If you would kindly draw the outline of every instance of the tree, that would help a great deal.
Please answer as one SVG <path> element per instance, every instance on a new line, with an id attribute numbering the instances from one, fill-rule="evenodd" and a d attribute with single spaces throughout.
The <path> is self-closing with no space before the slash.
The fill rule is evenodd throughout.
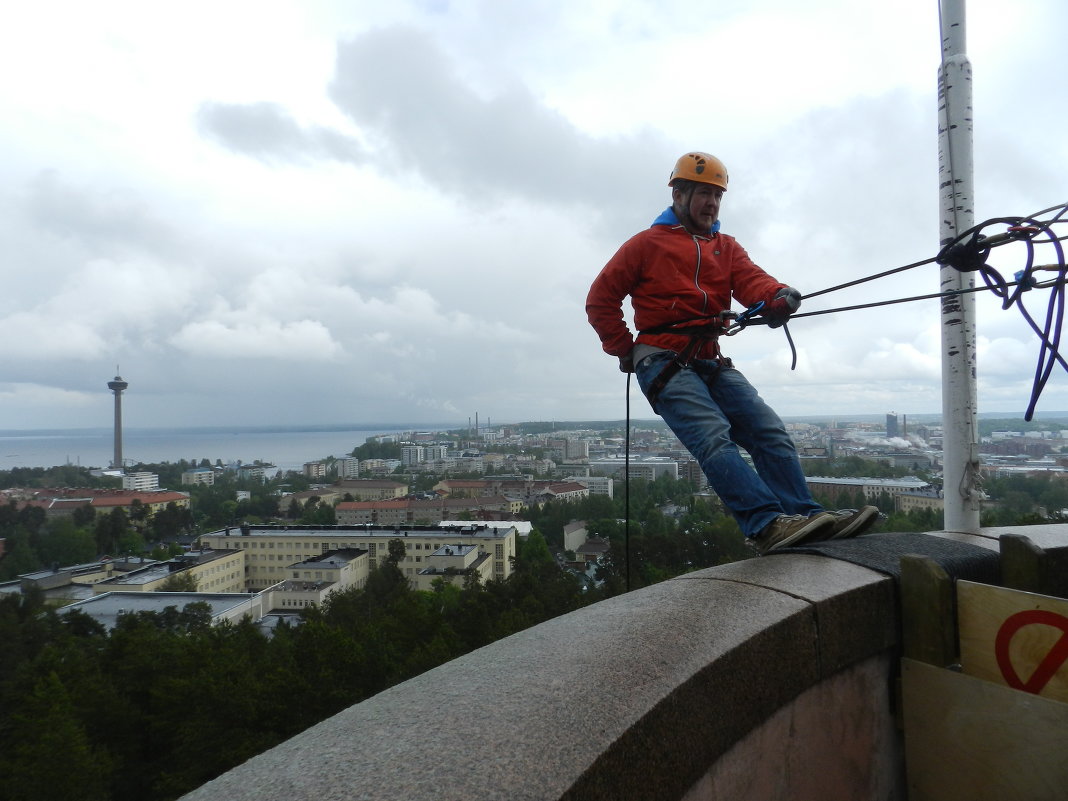
<path id="1" fill-rule="evenodd" d="M 46 565 L 58 564 L 62 566 L 85 563 L 93 560 L 96 554 L 96 544 L 91 533 L 85 529 L 77 527 L 71 517 L 62 517 L 51 521 L 46 524 L 39 549 L 40 560 Z"/>
<path id="2" fill-rule="evenodd" d="M 336 524 L 336 515 L 334 507 L 327 503 L 323 503 L 321 499 L 317 496 L 311 496 L 306 501 L 300 516 L 301 523 L 313 525 L 332 525 Z"/>
<path id="3" fill-rule="evenodd" d="M 89 502 L 84 505 L 76 508 L 71 516 L 76 527 L 81 527 L 89 526 L 95 521 L 96 511 Z"/>
<path id="4" fill-rule="evenodd" d="M 147 519 L 149 510 L 147 506 L 138 498 L 134 498 L 131 503 L 129 515 L 130 520 L 141 524 Z"/>
<path id="5" fill-rule="evenodd" d="M 109 768 L 107 756 L 93 747 L 84 725 L 79 719 L 66 689 L 54 671 L 38 679 L 31 694 L 10 717 L 10 727 L 19 734 L 9 744 L 0 760 L 4 783 L 4 797 L 21 801 L 51 801 L 58 798 L 82 801 L 106 801 L 109 797 L 105 780 Z M 61 762 L 62 769 L 56 770 L 57 762 Z"/>
<path id="6" fill-rule="evenodd" d="M 180 507 L 173 501 L 167 503 L 164 508 L 156 512 L 150 520 L 150 527 L 153 537 L 163 541 L 176 539 L 181 532 L 192 527 L 192 516 L 190 510 L 186 507 Z"/>
<path id="7" fill-rule="evenodd" d="M 388 552 L 387 561 L 396 566 L 405 558 L 407 551 L 405 543 L 402 540 L 393 538 L 388 541 Z"/>
<path id="8" fill-rule="evenodd" d="M 44 509 L 39 506 L 26 505 L 21 508 L 18 513 L 18 523 L 24 527 L 33 535 L 37 534 L 45 524 L 47 517 Z"/>
<path id="9" fill-rule="evenodd" d="M 43 566 L 39 556 L 31 543 L 29 534 L 19 526 L 6 531 L 6 542 L 4 559 L 0 561 L 0 580 L 10 580 L 21 574 L 32 572 L 39 569 Z"/>
<path id="10" fill-rule="evenodd" d="M 125 511 L 120 507 L 115 507 L 112 511 L 105 515 L 98 516 L 94 529 L 94 534 L 98 552 L 102 554 L 111 554 L 120 553 L 120 543 L 127 533 L 127 517 Z"/>
<path id="11" fill-rule="evenodd" d="M 542 535 L 536 530 L 532 530 L 524 542 L 519 543 L 516 567 L 539 572 L 543 569 L 549 568 L 556 569 L 556 563 Z"/>
<path id="12" fill-rule="evenodd" d="M 164 581 L 159 590 L 161 592 L 196 592 L 198 587 L 198 583 L 194 574 L 190 570 L 175 571 Z"/>

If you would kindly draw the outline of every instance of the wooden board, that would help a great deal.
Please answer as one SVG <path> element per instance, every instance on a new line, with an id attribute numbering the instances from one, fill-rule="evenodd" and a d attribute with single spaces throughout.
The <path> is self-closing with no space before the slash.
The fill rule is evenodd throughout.
<path id="1" fill-rule="evenodd" d="M 965 674 L 1051 699 L 1068 702 L 1068 600 L 970 582 L 957 581 L 957 599 L 961 666 Z"/>
<path id="2" fill-rule="evenodd" d="M 906 658 L 902 660 L 902 691 L 907 775 L 910 801 L 1063 801 L 1068 793 L 1068 705 Z"/>
<path id="3" fill-rule="evenodd" d="M 928 557 L 917 555 L 905 555 L 900 558 L 901 575 L 899 584 L 902 625 L 903 655 L 944 668 L 958 661 L 954 606 L 955 600 L 953 581 L 942 566 Z"/>

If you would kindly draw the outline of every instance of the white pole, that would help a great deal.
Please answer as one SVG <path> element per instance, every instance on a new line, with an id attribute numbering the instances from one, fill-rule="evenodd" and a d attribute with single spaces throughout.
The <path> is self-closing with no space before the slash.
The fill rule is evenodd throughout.
<path id="1" fill-rule="evenodd" d="M 973 293 L 942 298 L 943 486 L 945 531 L 977 533 L 979 529 L 978 449 L 975 306 Z M 939 120 L 939 186 L 941 219 L 940 242 L 943 246 L 974 225 L 974 210 L 972 139 L 972 100 L 971 65 L 966 55 L 965 0 L 940 0 L 942 55 L 938 86 Z M 942 267 L 940 276 L 941 292 L 974 288 L 974 274 L 961 272 L 951 267 Z"/>

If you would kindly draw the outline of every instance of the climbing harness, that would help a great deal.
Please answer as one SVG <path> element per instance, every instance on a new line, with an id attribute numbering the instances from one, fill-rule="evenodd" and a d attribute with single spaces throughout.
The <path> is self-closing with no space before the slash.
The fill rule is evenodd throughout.
<path id="1" fill-rule="evenodd" d="M 690 336 L 689 342 L 664 366 L 651 383 L 645 394 L 653 409 L 657 411 L 656 401 L 664 387 L 680 370 L 688 368 L 698 369 L 693 364 L 695 355 L 708 343 L 712 343 L 711 352 L 706 358 L 715 365 L 712 369 L 703 366 L 699 371 L 708 373 L 713 381 L 720 368 L 733 366 L 730 359 L 722 356 L 718 340 L 720 336 L 734 336 L 746 327 L 752 319 L 763 309 L 766 304 L 762 301 L 740 313 L 724 310 L 713 316 L 692 318 L 666 324 L 639 332 L 639 334 L 660 334 L 667 333 Z"/>

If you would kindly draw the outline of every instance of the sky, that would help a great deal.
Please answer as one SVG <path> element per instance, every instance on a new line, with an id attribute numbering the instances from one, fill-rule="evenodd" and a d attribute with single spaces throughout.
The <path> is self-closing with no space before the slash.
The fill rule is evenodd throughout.
<path id="1" fill-rule="evenodd" d="M 584 303 L 591 281 L 617 248 L 670 204 L 667 176 L 676 158 L 691 149 L 712 152 L 726 163 L 732 179 L 720 213 L 722 224 L 770 274 L 808 294 L 935 255 L 939 241 L 937 82 L 940 43 L 938 2 L 612 0 L 441 0 L 147 3 L 143 1 L 4 3 L 0 19 L 0 429 L 109 427 L 113 400 L 106 384 L 118 371 L 127 382 L 123 423 L 133 427 L 363 423 L 622 419 L 628 382 L 586 321 Z M 1062 0 L 974 1 L 967 4 L 967 53 L 973 68 L 976 220 L 1029 214 L 1068 201 L 1068 143 L 1060 52 L 1068 7 Z M 798 350 L 795 371 L 783 331 L 751 326 L 723 348 L 782 416 L 941 412 L 941 320 L 938 300 L 799 318 L 789 328 Z M 977 301 L 979 411 L 1024 412 L 1041 346 L 1018 313 L 984 293 Z M 931 265 L 807 300 L 805 313 L 939 291 L 938 267 Z M 1037 410 L 1068 410 L 1068 374 L 1056 369 Z M 998 268 L 1009 275 L 1023 266 L 1022 245 L 998 250 Z M 631 416 L 653 417 L 632 383 Z M 1036 290 L 1028 308 L 1041 318 L 1049 296 Z"/>

